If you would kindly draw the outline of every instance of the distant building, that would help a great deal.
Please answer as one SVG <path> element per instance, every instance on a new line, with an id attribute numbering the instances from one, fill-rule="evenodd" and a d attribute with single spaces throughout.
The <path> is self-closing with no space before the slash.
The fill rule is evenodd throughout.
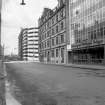
<path id="1" fill-rule="evenodd" d="M 39 40 L 38 33 L 38 28 L 26 28 L 21 30 L 18 40 L 19 38 L 19 49 L 18 47 L 19 51 L 19 56 L 21 60 L 36 61 L 40 60 L 39 59 L 38 48 L 38 38 Z"/>
<path id="2" fill-rule="evenodd" d="M 84 64 L 82 63 L 89 64 L 105 64 L 105 0 L 71 0 L 70 3 L 70 32 L 72 33 L 70 33 L 72 41 L 72 62 L 75 63 L 79 63 Z"/>
<path id="3" fill-rule="evenodd" d="M 69 0 L 58 0 L 58 6 L 54 9 L 53 10 L 48 8 L 44 8 L 43 14 L 42 15 L 39 19 L 39 57 L 41 62 L 50 63 L 55 63 L 62 64 L 60 63 L 64 64 L 67 63 L 67 46 L 68 40 L 67 36 L 69 35 L 67 30 L 68 29 L 67 25 L 69 24 L 68 21 L 68 13 L 67 9 L 69 4 Z"/>

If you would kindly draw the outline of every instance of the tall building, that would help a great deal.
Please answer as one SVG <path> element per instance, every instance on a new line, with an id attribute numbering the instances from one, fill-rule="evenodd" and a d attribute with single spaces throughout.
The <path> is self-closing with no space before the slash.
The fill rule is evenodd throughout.
<path id="1" fill-rule="evenodd" d="M 21 29 L 21 31 L 18 38 L 18 55 L 20 60 L 23 60 L 23 43 L 22 45 L 23 41 L 23 35 L 24 29 Z"/>
<path id="2" fill-rule="evenodd" d="M 70 9 L 70 35 L 71 39 L 72 59 L 73 57 L 72 61 L 75 63 L 82 63 L 99 64 L 105 64 L 105 0 L 70 0 L 69 11 Z"/>
<path id="3" fill-rule="evenodd" d="M 2 53 L 1 40 L 1 12 L 2 4 L 2 0 L 0 0 L 0 60 L 2 57 Z"/>
<path id="4" fill-rule="evenodd" d="M 55 9 L 44 8 L 43 14 L 42 15 L 39 19 L 39 57 L 41 62 L 50 63 L 56 63 L 60 64 L 61 63 L 65 64 L 67 61 L 67 53 L 66 55 L 67 49 L 67 39 L 68 41 L 67 34 L 67 23 L 68 23 L 67 21 L 68 11 L 66 10 L 68 5 L 69 0 L 58 0 L 58 4 Z"/>
<path id="5" fill-rule="evenodd" d="M 19 56 L 21 60 L 35 61 L 39 61 L 38 46 L 38 38 L 39 40 L 38 33 L 38 28 L 25 28 L 21 30 L 18 40 L 19 40 L 19 49 L 18 47 L 19 51 Z"/>

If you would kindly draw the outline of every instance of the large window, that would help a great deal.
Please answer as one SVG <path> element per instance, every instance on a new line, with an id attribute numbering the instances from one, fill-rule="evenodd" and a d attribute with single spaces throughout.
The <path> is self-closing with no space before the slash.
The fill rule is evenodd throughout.
<path id="1" fill-rule="evenodd" d="M 54 23 L 54 16 L 52 19 L 52 26 Z"/>
<path id="2" fill-rule="evenodd" d="M 49 37 L 51 33 L 51 31 L 50 29 L 47 33 L 47 37 Z"/>
<path id="3" fill-rule="evenodd" d="M 59 51 L 60 50 L 56 49 L 56 57 L 60 56 L 59 55 Z"/>
<path id="4" fill-rule="evenodd" d="M 59 43 L 59 39 L 57 35 L 56 40 L 56 45 L 60 44 Z"/>
<path id="5" fill-rule="evenodd" d="M 55 44 L 54 41 L 54 37 L 52 40 L 52 46 L 56 45 Z"/>
<path id="6" fill-rule="evenodd" d="M 100 30 L 100 38 L 103 38 L 103 27 L 101 27 Z"/>
<path id="7" fill-rule="evenodd" d="M 45 40 L 46 38 L 46 32 L 45 34 Z"/>
<path id="8" fill-rule="evenodd" d="M 54 29 L 53 27 L 52 31 L 52 35 L 54 35 L 55 34 Z"/>
<path id="9" fill-rule="evenodd" d="M 60 17 L 63 18 L 64 17 L 63 10 L 63 8 L 60 13 Z"/>
<path id="10" fill-rule="evenodd" d="M 64 43 L 64 34 L 62 34 L 61 37 L 61 43 Z"/>
<path id="11" fill-rule="evenodd" d="M 56 32 L 57 34 L 59 30 L 58 29 L 58 24 L 56 27 Z"/>
<path id="12" fill-rule="evenodd" d="M 62 20 L 61 25 L 61 30 L 65 29 L 64 28 L 64 22 Z"/>
<path id="13" fill-rule="evenodd" d="M 54 57 L 55 56 L 54 49 L 52 51 L 52 57 Z"/>
<path id="14" fill-rule="evenodd" d="M 105 26 L 104 28 L 104 39 L 105 37 Z"/>
<path id="15" fill-rule="evenodd" d="M 46 40 L 45 42 L 45 49 L 46 47 Z"/>
<path id="16" fill-rule="evenodd" d="M 50 40 L 47 40 L 47 47 L 50 47 Z"/>
<path id="17" fill-rule="evenodd" d="M 47 53 L 46 55 L 46 51 L 45 50 L 44 56 L 46 57 Z"/>
<path id="18" fill-rule="evenodd" d="M 64 48 L 61 48 L 61 59 L 62 57 L 61 63 L 64 63 Z"/>
<path id="19" fill-rule="evenodd" d="M 56 16 L 56 22 L 58 22 L 58 13 Z"/>

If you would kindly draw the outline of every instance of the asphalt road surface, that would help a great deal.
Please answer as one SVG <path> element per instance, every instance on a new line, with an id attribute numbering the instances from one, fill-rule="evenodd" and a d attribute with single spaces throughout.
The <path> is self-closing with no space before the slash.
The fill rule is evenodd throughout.
<path id="1" fill-rule="evenodd" d="M 8 80 L 11 85 L 11 89 L 10 89 L 13 96 L 23 105 L 105 105 L 105 71 L 103 70 L 91 70 L 75 68 L 61 66 L 55 65 L 49 65 L 37 63 L 28 62 L 28 63 L 19 63 L 14 62 L 16 63 L 8 63 L 6 64 L 6 68 L 8 76 Z"/>

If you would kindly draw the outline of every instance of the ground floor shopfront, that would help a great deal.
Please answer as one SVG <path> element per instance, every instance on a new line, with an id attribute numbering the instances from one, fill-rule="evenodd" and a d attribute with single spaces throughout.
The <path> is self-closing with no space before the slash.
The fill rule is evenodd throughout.
<path id="1" fill-rule="evenodd" d="M 105 45 L 100 45 L 98 46 L 89 47 L 83 48 L 73 49 L 72 52 L 72 63 L 87 64 L 105 64 Z"/>
<path id="2" fill-rule="evenodd" d="M 45 50 L 40 53 L 40 62 L 48 63 L 55 64 L 66 64 L 66 46 L 61 46 L 59 47 L 53 48 Z"/>

